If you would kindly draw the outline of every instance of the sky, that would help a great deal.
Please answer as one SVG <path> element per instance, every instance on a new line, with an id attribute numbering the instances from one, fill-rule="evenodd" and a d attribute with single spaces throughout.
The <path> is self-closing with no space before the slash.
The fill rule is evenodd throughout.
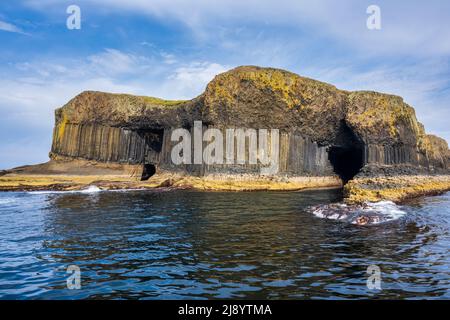
<path id="1" fill-rule="evenodd" d="M 314 0 L 245 0 L 170 0 L 22 0 L 10 1 L 0 0 L 0 169 L 48 161 L 55 111 L 84 90 L 93 90 L 153 96 L 169 99 L 189 99 L 201 94 L 210 80 L 217 74 L 240 65 L 255 65 L 286 69 L 300 75 L 327 82 L 345 90 L 373 90 L 402 96 L 406 102 L 415 108 L 418 119 L 424 124 L 428 133 L 437 134 L 450 142 L 450 0 L 398 0 L 394 1 L 370 0 Z M 66 9 L 71 5 L 78 5 L 81 13 L 81 29 L 68 29 L 66 22 L 70 15 Z M 372 13 L 366 11 L 371 4 L 379 7 L 381 20 L 380 29 L 369 29 L 366 22 Z"/>

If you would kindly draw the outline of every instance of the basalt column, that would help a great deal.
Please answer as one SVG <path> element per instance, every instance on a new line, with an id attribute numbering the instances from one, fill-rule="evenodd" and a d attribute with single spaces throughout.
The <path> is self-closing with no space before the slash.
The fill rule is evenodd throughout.
<path id="1" fill-rule="evenodd" d="M 55 128 L 54 136 L 52 146 L 52 154 L 75 158 L 80 158 L 104 162 L 112 162 L 134 164 L 152 165 L 155 166 L 159 164 L 159 155 L 161 151 L 163 132 L 156 130 L 132 130 L 124 128 L 109 127 L 96 124 L 83 124 L 63 123 Z M 148 176 L 152 170 L 149 166 L 146 171 Z"/>

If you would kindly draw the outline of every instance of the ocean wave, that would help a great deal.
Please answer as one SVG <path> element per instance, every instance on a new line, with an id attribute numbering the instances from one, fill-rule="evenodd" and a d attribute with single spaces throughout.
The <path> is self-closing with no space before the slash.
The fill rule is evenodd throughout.
<path id="1" fill-rule="evenodd" d="M 16 199 L 12 198 L 4 198 L 0 199 L 0 205 L 4 205 L 9 204 L 16 202 Z"/>
<path id="2" fill-rule="evenodd" d="M 73 193 L 94 194 L 100 192 L 122 192 L 149 191 L 158 192 L 169 191 L 169 189 L 167 188 L 149 189 L 141 188 L 137 188 L 109 189 L 102 189 L 94 185 L 92 185 L 85 189 L 78 190 L 64 191 L 53 191 L 49 190 L 45 191 L 30 191 L 26 193 L 33 194 L 69 194 Z"/>
<path id="3" fill-rule="evenodd" d="M 61 194 L 80 193 L 87 193 L 85 194 L 95 193 L 103 191 L 105 191 L 94 185 L 92 185 L 85 189 L 78 190 L 64 191 L 50 191 L 52 190 L 46 191 L 33 191 L 27 192 L 30 194 Z"/>
<path id="4" fill-rule="evenodd" d="M 382 201 L 378 202 L 367 202 L 361 205 L 349 205 L 341 203 L 322 205 L 309 208 L 309 211 L 315 216 L 319 218 L 342 221 L 353 224 L 360 225 L 374 225 L 399 219 L 405 215 L 406 215 L 406 211 L 400 206 L 391 201 Z"/>
<path id="5" fill-rule="evenodd" d="M 94 185 L 92 186 L 90 186 L 86 189 L 81 190 L 80 192 L 83 193 L 94 193 L 102 191 L 101 189 Z"/>

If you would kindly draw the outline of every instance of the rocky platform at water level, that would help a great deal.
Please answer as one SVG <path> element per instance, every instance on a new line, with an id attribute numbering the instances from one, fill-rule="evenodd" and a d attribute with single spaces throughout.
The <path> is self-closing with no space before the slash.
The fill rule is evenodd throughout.
<path id="1" fill-rule="evenodd" d="M 340 187 L 345 184 L 345 193 L 348 201 L 392 199 L 398 201 L 408 196 L 449 190 L 449 150 L 445 140 L 425 133 L 423 125 L 417 121 L 414 109 L 397 96 L 367 91 L 351 92 L 340 90 L 334 86 L 278 69 L 243 66 L 218 75 L 208 84 L 204 93 L 190 101 L 169 101 L 156 98 L 97 92 L 83 92 L 55 111 L 56 119 L 49 164 L 18 168 L 0 173 L 0 190 L 9 190 L 53 188 L 61 189 L 82 188 L 94 183 L 106 188 L 188 187 L 209 190 L 299 190 L 307 188 Z M 278 129 L 280 133 L 278 158 L 279 170 L 269 176 L 260 176 L 261 164 L 193 164 L 175 165 L 171 160 L 171 151 L 176 142 L 171 141 L 172 132 L 180 127 L 193 132 L 194 121 L 202 121 L 204 128 L 215 128 L 224 133 L 229 128 Z"/>
<path id="2" fill-rule="evenodd" d="M 385 200 L 393 201 L 399 203 L 412 198 L 429 195 L 436 195 L 444 192 L 450 190 L 450 175 L 414 175 L 410 176 L 400 175 L 393 176 L 381 176 L 370 178 L 361 178 L 357 177 L 346 184 L 344 188 L 344 195 L 347 203 L 358 204 L 365 202 L 375 202 Z"/>
<path id="3" fill-rule="evenodd" d="M 233 175 L 219 174 L 204 176 L 195 176 L 181 172 L 160 171 L 144 182 L 141 177 L 142 169 L 140 165 L 105 164 L 94 161 L 80 160 L 65 160 L 52 161 L 36 166 L 27 166 L 10 170 L 0 178 L 0 191 L 41 191 L 45 190 L 62 191 L 75 191 L 87 189 L 94 186 L 102 190 L 153 189 L 157 188 L 172 189 L 191 189 L 215 191 L 296 191 L 305 189 L 336 188 L 342 187 L 342 181 L 337 177 L 263 177 L 252 175 Z"/>

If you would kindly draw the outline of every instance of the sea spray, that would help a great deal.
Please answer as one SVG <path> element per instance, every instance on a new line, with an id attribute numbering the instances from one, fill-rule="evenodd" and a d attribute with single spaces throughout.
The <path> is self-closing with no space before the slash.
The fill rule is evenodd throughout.
<path id="1" fill-rule="evenodd" d="M 79 190 L 59 191 L 50 191 L 52 190 L 44 191 L 31 191 L 26 193 L 33 194 L 60 194 L 79 193 L 83 193 L 87 194 L 100 192 L 105 190 L 103 190 L 98 187 L 94 185 L 92 185 L 88 187 L 89 188 Z"/>
<path id="2" fill-rule="evenodd" d="M 317 217 L 332 220 L 336 220 L 358 225 L 373 225 L 385 222 L 396 220 L 404 216 L 407 213 L 402 208 L 391 201 L 381 201 L 379 202 L 367 202 L 361 205 L 348 205 L 343 203 L 339 203 L 310 207 L 308 211 Z"/>

